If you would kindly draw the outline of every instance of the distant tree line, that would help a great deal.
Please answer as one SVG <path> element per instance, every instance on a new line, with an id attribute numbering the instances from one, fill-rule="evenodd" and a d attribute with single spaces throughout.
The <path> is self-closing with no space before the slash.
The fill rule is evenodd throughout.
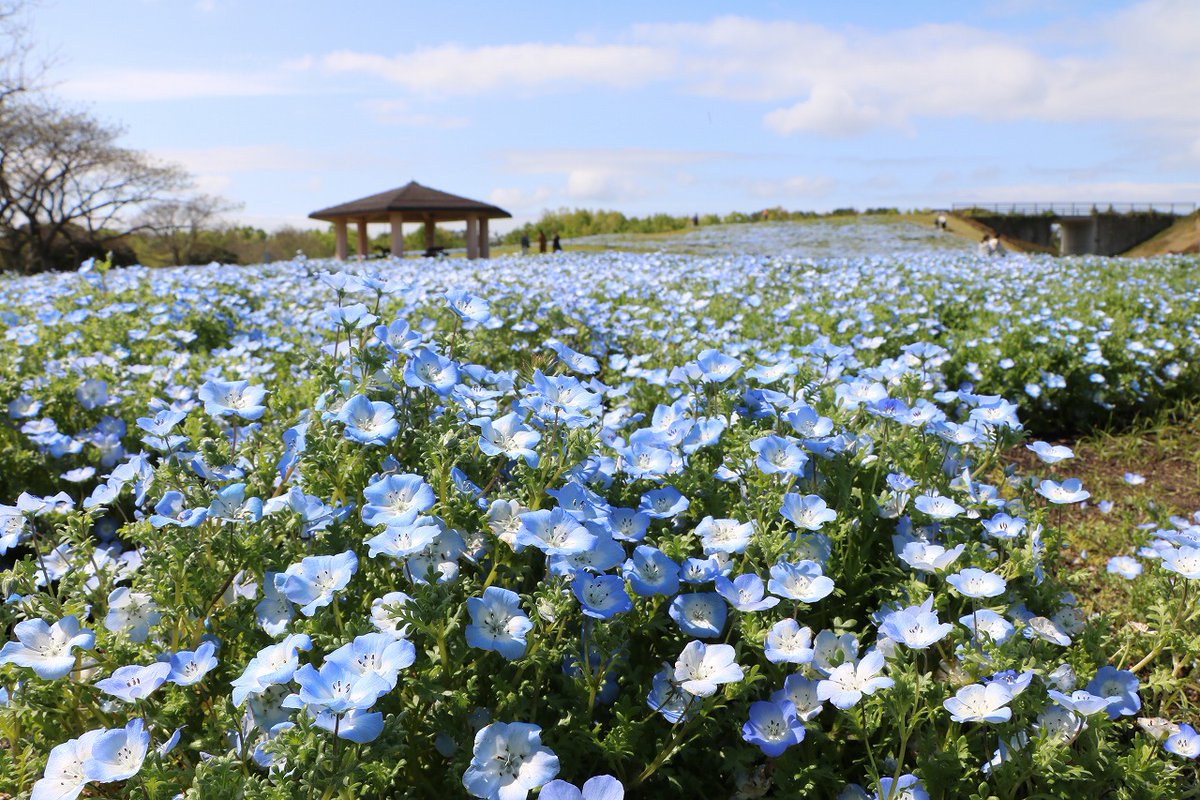
<path id="1" fill-rule="evenodd" d="M 539 219 L 514 229 L 502 237 L 503 243 L 516 244 L 524 235 L 534 239 L 540 231 L 549 236 L 557 235 L 567 238 L 606 234 L 631 233 L 651 234 L 677 231 L 698 225 L 737 224 L 770 221 L 796 221 L 826 217 L 851 216 L 861 214 L 898 214 L 899 210 L 892 208 L 872 208 L 862 212 L 852 208 L 840 208 L 829 212 L 791 211 L 778 207 L 748 212 L 735 211 L 722 215 L 708 213 L 689 216 L 677 216 L 660 213 L 644 217 L 628 216 L 616 210 L 562 209 L 544 211 Z"/>

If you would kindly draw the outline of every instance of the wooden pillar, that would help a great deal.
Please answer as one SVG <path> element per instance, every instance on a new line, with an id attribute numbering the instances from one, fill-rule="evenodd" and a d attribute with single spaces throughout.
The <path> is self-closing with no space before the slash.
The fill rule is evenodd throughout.
<path id="1" fill-rule="evenodd" d="M 424 234 L 425 246 L 428 251 L 435 246 L 435 223 L 432 217 L 427 216 L 424 223 Z"/>
<path id="2" fill-rule="evenodd" d="M 489 221 L 486 216 L 479 219 L 479 254 L 481 258 L 490 259 Z"/>
<path id="3" fill-rule="evenodd" d="M 391 212 L 389 216 L 391 239 L 391 249 L 393 258 L 402 258 L 404 245 L 403 240 L 403 217 L 401 213 L 395 212 Z"/>
<path id="4" fill-rule="evenodd" d="M 339 260 L 345 260 L 348 254 L 347 219 L 341 218 L 334 221 L 335 231 L 335 257 Z"/>
<path id="5" fill-rule="evenodd" d="M 357 254 L 360 259 L 366 257 L 368 253 L 368 246 L 367 223 L 366 218 L 360 218 L 357 222 Z"/>
<path id="6" fill-rule="evenodd" d="M 478 239 L 478 232 L 479 228 L 477 216 L 471 215 L 466 218 L 466 235 L 465 235 L 467 255 L 468 259 L 477 259 L 479 254 Z"/>

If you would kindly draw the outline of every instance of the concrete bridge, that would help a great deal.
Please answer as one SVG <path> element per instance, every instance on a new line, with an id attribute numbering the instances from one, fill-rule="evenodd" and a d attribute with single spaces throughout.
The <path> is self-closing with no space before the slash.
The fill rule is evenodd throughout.
<path id="1" fill-rule="evenodd" d="M 1031 249 L 1056 252 L 1060 255 L 1118 255 L 1149 239 L 1172 225 L 1180 218 L 1197 210 L 1194 203 L 1060 203 L 1009 203 L 1003 204 L 957 203 L 952 206 L 952 213 L 985 226 L 1007 240 L 1035 245 Z"/>

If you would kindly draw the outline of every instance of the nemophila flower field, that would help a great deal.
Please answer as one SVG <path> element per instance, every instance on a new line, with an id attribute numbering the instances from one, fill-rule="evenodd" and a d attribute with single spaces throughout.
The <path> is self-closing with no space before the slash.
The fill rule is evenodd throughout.
<path id="1" fill-rule="evenodd" d="M 1195 581 L 1200 580 L 1200 518 L 1136 532 L 1109 569 L 1141 609 L 1136 626 L 1118 614 L 1089 614 L 1071 593 L 1072 572 L 1059 558 L 1062 510 L 1090 497 L 1070 472 L 1070 450 L 1035 438 L 1198 393 L 1195 261 L 983 260 L 956 253 L 832 259 L 602 253 L 470 262 L 293 262 L 244 268 L 90 270 L 0 283 L 4 330 L 0 373 L 8 423 L 0 429 L 0 539 L 4 557 L 0 791 L 42 798 L 131 797 L 840 797 L 853 798 L 1182 797 L 1197 784 Z M 1005 455 L 1024 441 L 1039 457 L 1037 471 L 1018 473 Z"/>

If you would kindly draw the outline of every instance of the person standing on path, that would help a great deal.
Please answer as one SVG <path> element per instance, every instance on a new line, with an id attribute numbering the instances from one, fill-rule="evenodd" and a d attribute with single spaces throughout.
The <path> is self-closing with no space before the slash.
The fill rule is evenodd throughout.
<path id="1" fill-rule="evenodd" d="M 538 240 L 539 252 L 543 254 L 547 253 L 547 238 L 544 232 L 539 229 L 538 234 Z"/>
<path id="2" fill-rule="evenodd" d="M 552 240 L 552 248 L 553 252 L 561 252 L 563 248 L 562 247 L 559 234 L 555 233 Z"/>
<path id="3" fill-rule="evenodd" d="M 520 238 L 520 246 L 522 255 L 527 254 L 530 248 L 530 240 L 528 234 L 523 233 Z"/>

